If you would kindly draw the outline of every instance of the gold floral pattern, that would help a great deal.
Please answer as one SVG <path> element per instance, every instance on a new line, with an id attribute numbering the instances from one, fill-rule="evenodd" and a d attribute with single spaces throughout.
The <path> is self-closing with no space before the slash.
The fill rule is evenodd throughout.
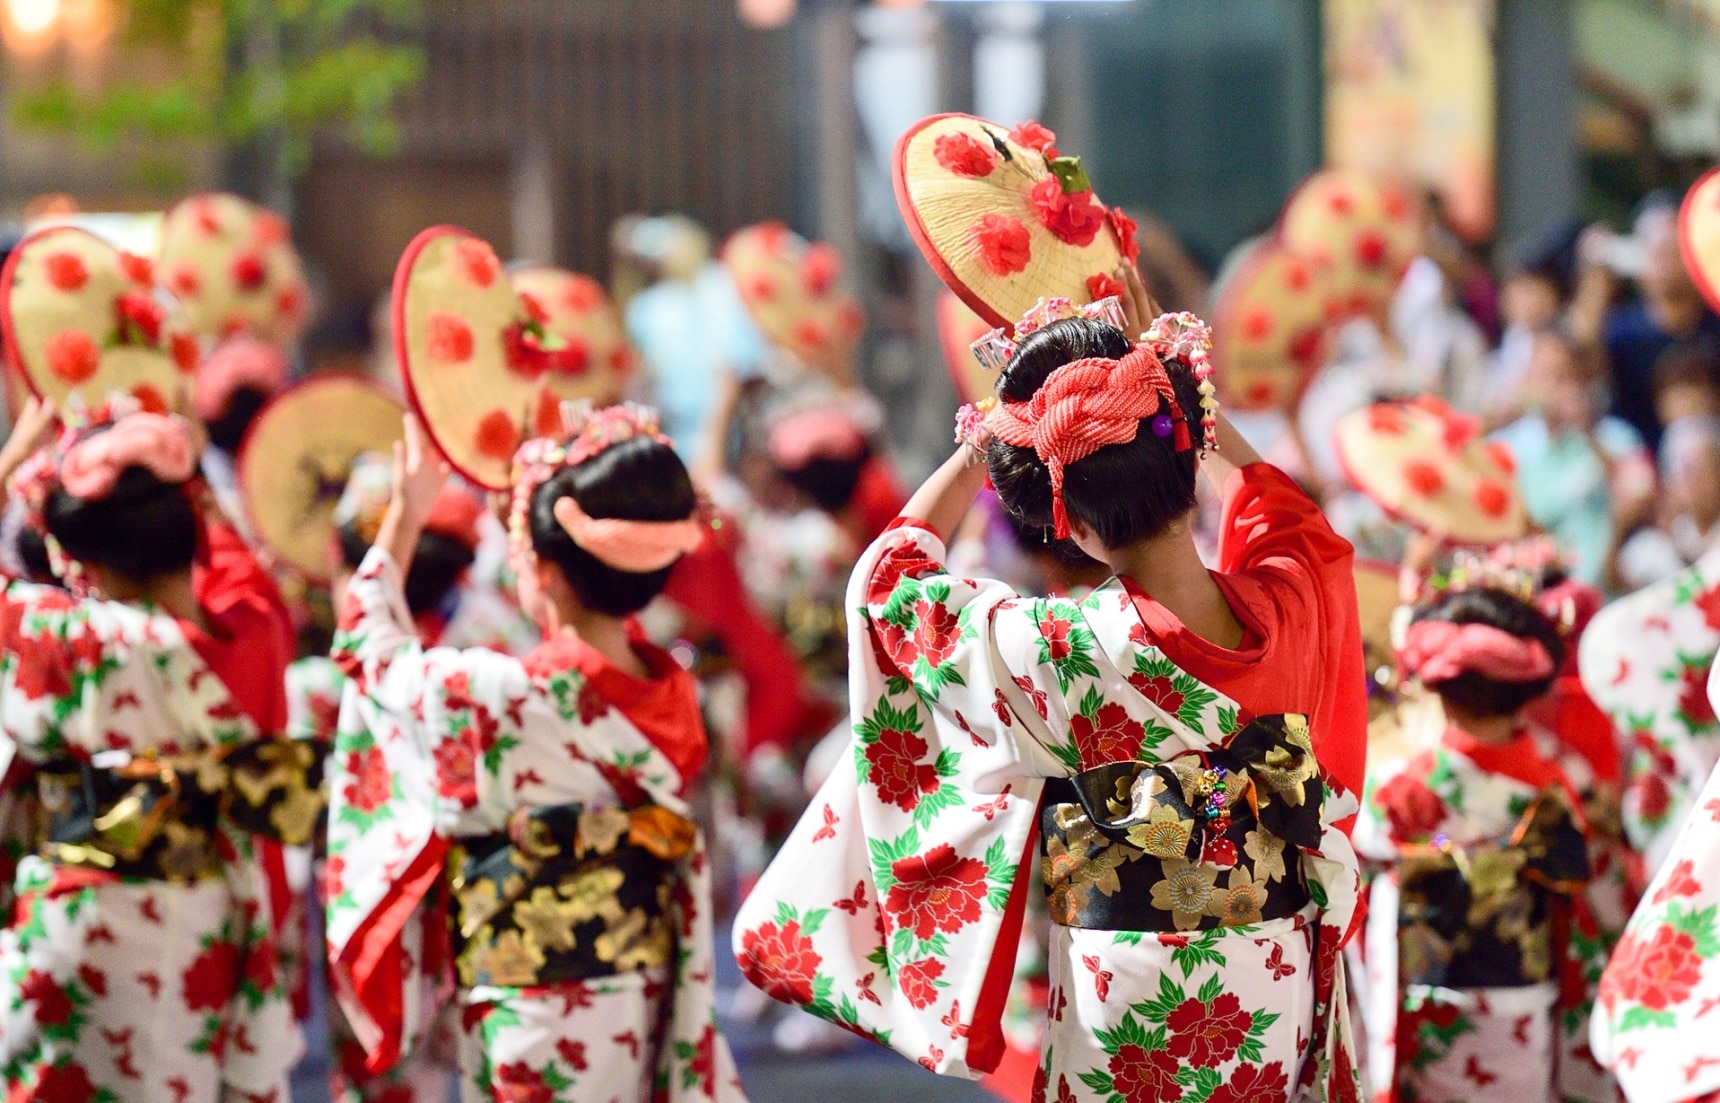
<path id="1" fill-rule="evenodd" d="M 1154 907 L 1171 913 L 1177 931 L 1198 928 L 1214 901 L 1218 871 L 1215 867 L 1195 864 L 1182 859 L 1174 859 L 1164 862 L 1165 878 L 1153 885 L 1151 894 Z"/>

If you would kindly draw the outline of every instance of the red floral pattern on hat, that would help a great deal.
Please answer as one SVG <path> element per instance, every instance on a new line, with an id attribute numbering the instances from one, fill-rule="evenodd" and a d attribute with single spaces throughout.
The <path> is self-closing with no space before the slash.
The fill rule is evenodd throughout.
<path id="1" fill-rule="evenodd" d="M 1103 207 L 1093 202 L 1093 192 L 1089 190 L 1067 194 L 1056 176 L 1047 176 L 1033 186 L 1029 196 L 1041 225 L 1062 241 L 1078 247 L 1085 247 L 1091 244 L 1106 223 L 1106 213 Z"/>
<path id="2" fill-rule="evenodd" d="M 1024 271 L 1031 259 L 1031 238 L 1027 228 L 1019 219 L 999 213 L 990 213 L 983 216 L 973 224 L 970 232 L 979 250 L 980 264 L 992 275 L 1000 278 Z"/>
<path id="3" fill-rule="evenodd" d="M 53 336 L 46 344 L 45 355 L 48 367 L 57 376 L 75 386 L 86 382 L 98 372 L 100 360 L 100 351 L 93 339 L 81 330 L 67 329 Z"/>
<path id="4" fill-rule="evenodd" d="M 464 363 L 472 358 L 475 341 L 470 325 L 458 315 L 447 311 L 438 311 L 431 314 L 427 321 L 426 351 L 432 359 L 446 363 Z"/>
<path id="5" fill-rule="evenodd" d="M 989 145 L 962 131 L 953 131 L 939 136 L 934 144 L 934 158 L 941 167 L 956 175 L 973 178 L 984 178 L 996 169 L 1000 159 L 995 149 Z"/>

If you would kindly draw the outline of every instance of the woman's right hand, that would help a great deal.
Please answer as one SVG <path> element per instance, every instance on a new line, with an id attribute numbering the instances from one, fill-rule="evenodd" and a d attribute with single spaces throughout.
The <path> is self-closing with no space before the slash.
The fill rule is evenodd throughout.
<path id="1" fill-rule="evenodd" d="M 26 402 L 13 425 L 11 433 L 4 446 L 0 448 L 0 483 L 5 482 L 35 451 L 51 442 L 57 421 L 57 410 L 54 401 L 31 397 Z"/>
<path id="2" fill-rule="evenodd" d="M 1124 260 L 1117 269 L 1115 275 L 1124 288 L 1120 299 L 1125 321 L 1125 333 L 1131 341 L 1136 341 L 1162 312 L 1146 288 L 1136 265 Z"/>

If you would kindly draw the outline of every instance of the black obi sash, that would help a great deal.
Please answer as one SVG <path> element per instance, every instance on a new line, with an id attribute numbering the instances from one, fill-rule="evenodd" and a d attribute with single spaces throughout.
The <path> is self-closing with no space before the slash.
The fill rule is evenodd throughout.
<path id="1" fill-rule="evenodd" d="M 44 822 L 38 828 L 38 849 L 44 858 L 61 865 L 103 870 L 127 878 L 184 882 L 219 875 L 222 864 L 216 835 L 223 827 L 297 846 L 312 842 L 325 806 L 322 782 L 325 747 L 305 740 L 265 739 L 223 748 L 172 756 L 138 755 L 113 766 L 98 766 L 90 761 L 65 759 L 39 767 L 35 776 Z"/>
<path id="2" fill-rule="evenodd" d="M 1399 973 L 1401 982 L 1454 988 L 1521 987 L 1542 983 L 1554 977 L 1555 929 L 1563 899 L 1581 892 L 1592 874 L 1586 843 L 1561 789 L 1549 788 L 1532 800 L 1509 839 L 1459 848 L 1443 841 L 1403 848 L 1397 868 L 1399 887 Z"/>
<path id="3" fill-rule="evenodd" d="M 589 809 L 578 803 L 517 810 L 506 833 L 459 840 L 447 862 L 456 906 L 451 917 L 459 981 L 465 986 L 527 987 L 607 977 L 671 964 L 676 947 L 678 865 L 695 847 L 696 825 L 661 806 Z"/>
<path id="4" fill-rule="evenodd" d="M 1040 812 L 1042 875 L 1052 920 L 1065 926 L 1102 930 L 1172 932 L 1239 926 L 1295 916 L 1313 900 L 1301 867 L 1300 851 L 1319 847 L 1326 790 L 1313 755 L 1307 721 L 1302 715 L 1286 714 L 1258 717 L 1217 748 L 1187 752 L 1162 762 L 1116 761 L 1046 783 Z"/>

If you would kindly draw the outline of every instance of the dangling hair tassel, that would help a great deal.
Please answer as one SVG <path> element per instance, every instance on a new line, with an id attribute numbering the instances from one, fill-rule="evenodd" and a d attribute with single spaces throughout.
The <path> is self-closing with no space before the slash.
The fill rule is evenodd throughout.
<path id="1" fill-rule="evenodd" d="M 1178 453 L 1189 451 L 1192 447 L 1191 435 L 1186 420 L 1180 417 L 1175 421 L 1174 438 L 1175 449 Z"/>

